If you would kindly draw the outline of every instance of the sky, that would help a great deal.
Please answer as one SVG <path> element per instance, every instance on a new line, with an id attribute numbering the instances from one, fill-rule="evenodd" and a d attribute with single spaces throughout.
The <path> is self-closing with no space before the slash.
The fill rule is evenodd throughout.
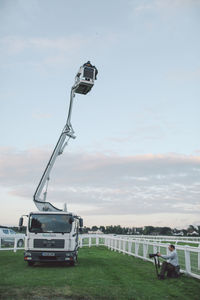
<path id="1" fill-rule="evenodd" d="M 200 73 L 200 36 L 200 0 L 87 0 L 83 1 L 53 0 L 0 0 L 0 176 L 0 225 L 17 225 L 20 216 L 36 210 L 33 200 L 33 195 L 66 121 L 70 97 L 70 91 L 79 67 L 88 60 L 98 68 L 99 73 L 91 92 L 86 95 L 75 95 L 72 116 L 72 124 L 76 136 L 76 140 L 70 140 L 63 155 L 59 156 L 52 171 L 47 200 L 61 209 L 66 202 L 69 210 L 83 217 L 85 226 L 118 225 L 130 227 L 153 226 L 169 226 L 173 228 L 186 228 L 189 224 L 200 225 L 200 145 L 199 141 L 200 123 L 199 119 Z"/>

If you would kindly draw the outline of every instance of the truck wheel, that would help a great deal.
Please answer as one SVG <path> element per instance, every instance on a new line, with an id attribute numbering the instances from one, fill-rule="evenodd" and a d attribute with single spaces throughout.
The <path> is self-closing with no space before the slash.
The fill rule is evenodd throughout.
<path id="1" fill-rule="evenodd" d="M 33 266 L 34 264 L 34 262 L 32 261 L 27 261 L 28 265 L 29 266 Z"/>
<path id="2" fill-rule="evenodd" d="M 23 240 L 21 238 L 17 243 L 17 247 L 22 247 L 23 245 Z"/>
<path id="3" fill-rule="evenodd" d="M 70 266 L 74 266 L 75 264 L 76 262 L 77 264 L 77 256 L 76 254 L 73 261 L 70 261 L 69 265 L 70 263 Z"/>

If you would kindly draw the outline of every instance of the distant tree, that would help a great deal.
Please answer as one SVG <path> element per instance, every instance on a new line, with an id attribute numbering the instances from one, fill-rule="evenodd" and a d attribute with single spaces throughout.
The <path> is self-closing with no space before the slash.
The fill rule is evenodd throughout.
<path id="1" fill-rule="evenodd" d="M 84 226 L 82 230 L 82 233 L 88 233 L 89 230 L 90 232 L 90 227 L 88 227 Z"/>
<path id="2" fill-rule="evenodd" d="M 200 225 L 197 225 L 198 231 L 199 237 L 200 235 Z"/>
<path id="3" fill-rule="evenodd" d="M 170 227 L 161 227 L 160 230 L 159 234 L 162 235 L 171 235 L 172 233 L 172 231 Z"/>
<path id="4" fill-rule="evenodd" d="M 96 226 L 92 226 L 91 230 L 93 231 L 97 231 L 98 229 L 98 227 Z"/>
<path id="5" fill-rule="evenodd" d="M 187 230 L 185 229 L 180 230 L 183 232 L 184 236 L 188 235 L 187 234 Z"/>
<path id="6" fill-rule="evenodd" d="M 106 226 L 105 233 L 110 234 L 110 233 L 114 233 L 114 229 L 112 225 L 110 226 Z"/>
<path id="7" fill-rule="evenodd" d="M 136 229 L 138 234 L 139 233 L 140 235 L 144 234 L 143 227 L 137 227 Z"/>
<path id="8" fill-rule="evenodd" d="M 105 226 L 100 226 L 99 228 L 104 234 L 105 232 Z"/>
<path id="9" fill-rule="evenodd" d="M 196 228 L 192 225 L 189 225 L 188 229 L 187 227 L 187 232 L 190 233 L 194 232 L 195 230 L 196 232 Z"/>
<path id="10" fill-rule="evenodd" d="M 118 226 L 114 226 L 113 231 L 113 233 L 118 234 L 122 234 L 122 229 L 120 225 L 116 225 Z"/>
<path id="11" fill-rule="evenodd" d="M 130 235 L 134 234 L 134 229 L 132 228 L 128 228 L 127 234 Z"/>
<path id="12" fill-rule="evenodd" d="M 152 226 L 145 226 L 144 231 L 144 235 L 153 235 L 155 231 L 155 228 Z"/>

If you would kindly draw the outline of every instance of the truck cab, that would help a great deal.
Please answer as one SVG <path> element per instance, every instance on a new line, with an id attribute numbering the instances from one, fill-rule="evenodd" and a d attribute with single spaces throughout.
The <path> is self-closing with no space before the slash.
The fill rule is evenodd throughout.
<path id="1" fill-rule="evenodd" d="M 28 265 L 32 265 L 36 262 L 67 262 L 71 265 L 74 265 L 77 260 L 78 248 L 78 238 L 79 228 L 83 223 L 82 219 L 76 216 L 71 213 L 63 211 L 59 212 L 46 212 L 39 211 L 35 212 L 31 212 L 28 217 L 28 223 L 27 230 L 25 238 L 25 245 L 24 260 L 28 262 Z"/>

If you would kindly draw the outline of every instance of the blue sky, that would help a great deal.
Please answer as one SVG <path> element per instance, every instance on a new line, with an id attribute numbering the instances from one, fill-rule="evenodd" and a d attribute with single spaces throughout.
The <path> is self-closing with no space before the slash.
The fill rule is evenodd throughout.
<path id="1" fill-rule="evenodd" d="M 73 109 L 72 122 L 77 138 L 71 141 L 63 156 L 59 158 L 52 173 L 52 178 L 49 190 L 49 200 L 60 206 L 67 201 L 69 209 L 83 216 L 86 225 L 99 225 L 120 224 L 126 226 L 154 225 L 159 226 L 185 226 L 199 223 L 199 192 L 200 150 L 199 140 L 200 124 L 199 120 L 200 70 L 199 56 L 200 50 L 199 30 L 200 26 L 200 2 L 195 0 L 183 0 L 75 1 L 0 0 L 0 133 L 1 137 L 0 148 L 0 224 L 10 225 L 17 224 L 19 215 L 35 209 L 32 200 L 32 196 L 53 148 L 66 121 L 70 90 L 79 66 L 89 59 L 97 66 L 99 73 L 95 86 L 87 96 L 77 95 Z"/>

